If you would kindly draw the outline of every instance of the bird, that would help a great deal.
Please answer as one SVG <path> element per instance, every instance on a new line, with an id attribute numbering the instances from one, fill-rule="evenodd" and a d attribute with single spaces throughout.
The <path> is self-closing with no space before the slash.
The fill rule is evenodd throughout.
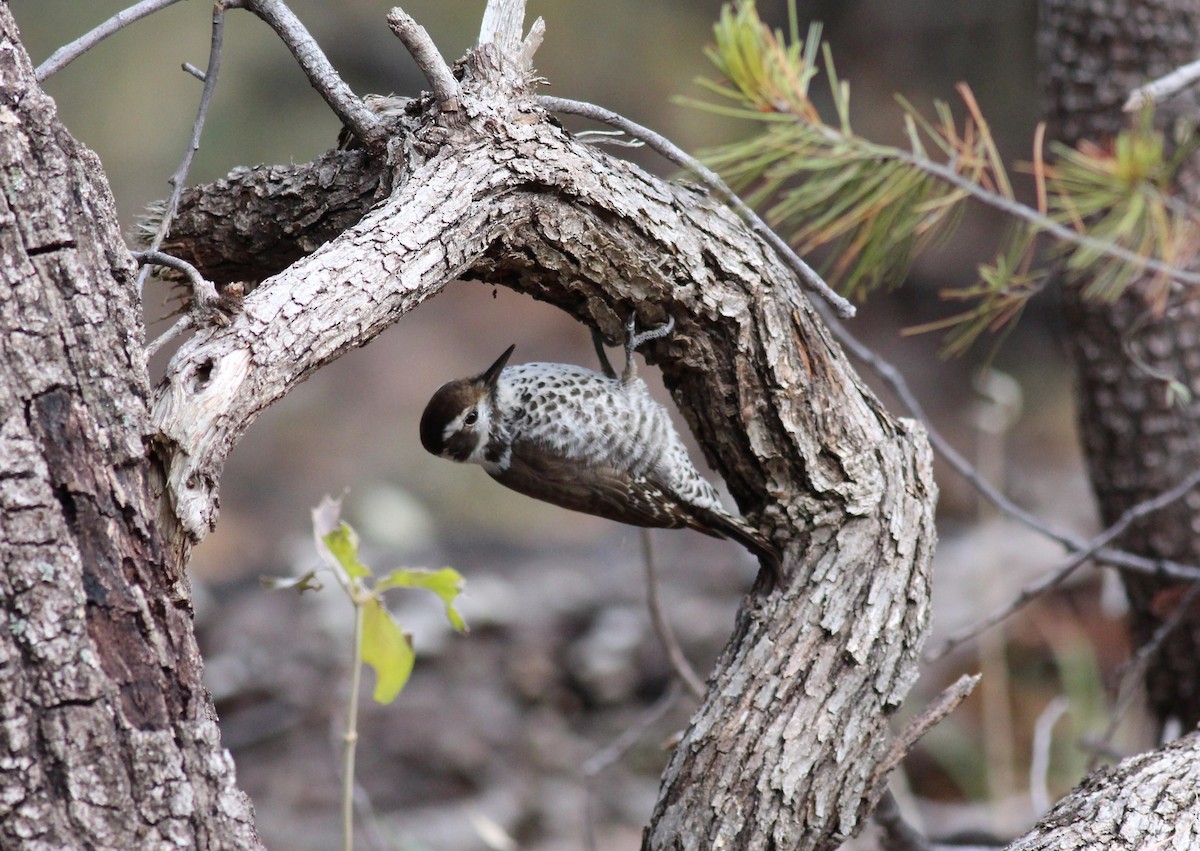
<path id="1" fill-rule="evenodd" d="M 653 399 L 644 381 L 637 377 L 633 354 L 645 342 L 665 336 L 674 326 L 673 316 L 662 326 L 637 334 L 633 315 L 625 325 L 625 365 L 619 377 L 609 364 L 598 335 L 595 343 L 604 373 L 571 364 L 533 363 L 507 366 L 516 344 L 510 346 L 481 374 L 447 382 L 433 394 L 420 419 L 420 440 L 426 451 L 449 460 L 480 465 L 497 482 L 519 493 L 566 508 L 640 527 L 689 528 L 714 537 L 734 539 L 757 556 L 762 567 L 754 588 L 772 589 L 783 581 L 780 554 L 762 533 L 724 508 L 715 489 L 696 469 L 665 408 Z"/>

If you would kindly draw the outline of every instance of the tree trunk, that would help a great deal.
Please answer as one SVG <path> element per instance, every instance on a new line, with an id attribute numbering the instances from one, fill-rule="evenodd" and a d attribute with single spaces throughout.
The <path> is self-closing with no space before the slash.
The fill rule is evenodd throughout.
<path id="1" fill-rule="evenodd" d="M 1081 297 L 1087 280 L 1072 280 L 1062 289 L 1079 394 L 1079 421 L 1088 468 L 1104 525 L 1112 524 L 1128 507 L 1173 487 L 1200 466 L 1200 300 L 1184 298 L 1163 316 L 1154 316 L 1144 297 L 1150 281 L 1142 280 L 1114 304 Z M 1200 6 L 1196 0 L 1101 0 L 1043 0 L 1040 37 L 1050 135 L 1071 145 L 1084 137 L 1098 142 L 1113 137 L 1129 120 L 1120 109 L 1132 89 L 1195 58 Z M 1176 718 L 1186 731 L 1200 723 L 1200 608 L 1193 607 L 1152 657 L 1145 679 L 1150 705 L 1161 724 Z M 1137 523 L 1119 542 L 1122 547 L 1146 556 L 1200 563 L 1200 537 L 1197 533 L 1200 492 L 1193 493 Z M 1122 576 L 1131 606 L 1131 626 L 1134 643 L 1142 646 L 1173 615 L 1186 588 L 1174 582 L 1137 573 Z M 1194 157 L 1184 170 L 1179 192 L 1192 207 L 1200 200 L 1200 174 Z M 1167 123 L 1182 116 L 1194 121 L 1197 112 L 1195 94 L 1170 101 L 1159 113 Z M 1171 394 L 1165 377 L 1177 380 L 1191 390 L 1190 400 Z"/>
<path id="2" fill-rule="evenodd" d="M 53 102 L 38 89 L 7 4 L 0 4 L 0 154 L 3 206 L 0 257 L 0 575 L 0 848 L 156 848 L 241 849 L 258 847 L 249 802 L 235 786 L 232 761 L 221 747 L 213 707 L 203 686 L 182 560 L 167 553 L 146 437 L 150 434 L 149 399 L 134 265 L 118 231 L 112 200 L 98 160 L 59 125 Z"/>

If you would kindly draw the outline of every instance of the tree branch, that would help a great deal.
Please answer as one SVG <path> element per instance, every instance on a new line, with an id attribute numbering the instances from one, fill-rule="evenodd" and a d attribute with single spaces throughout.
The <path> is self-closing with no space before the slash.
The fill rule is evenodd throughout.
<path id="1" fill-rule="evenodd" d="M 394 7 L 389 13 L 387 18 L 390 28 L 406 47 L 430 84 L 435 98 L 442 112 L 449 113 L 459 112 L 461 105 L 461 92 L 458 82 L 425 29 L 399 7 Z"/>
<path id="2" fill-rule="evenodd" d="M 525 0 L 489 0 L 483 16 L 477 43 L 480 46 L 493 42 L 503 55 L 514 56 L 519 55 L 522 38 L 522 32 L 526 9 Z"/>
<path id="3" fill-rule="evenodd" d="M 1169 98 L 1200 81 L 1200 59 L 1182 66 L 1167 74 L 1141 86 L 1132 92 L 1122 108 L 1126 112 L 1136 112 L 1148 104 L 1156 103 Z"/>
<path id="4" fill-rule="evenodd" d="M 151 251 L 135 251 L 131 254 L 140 265 L 156 265 L 165 266 L 176 270 L 184 274 L 192 286 L 194 298 L 203 304 L 210 305 L 218 301 L 220 297 L 214 285 L 205 279 L 198 269 L 190 263 L 182 259 L 160 251 Z"/>
<path id="5" fill-rule="evenodd" d="M 970 695 L 981 679 L 981 674 L 962 676 L 936 696 L 924 709 L 910 720 L 892 742 L 887 754 L 877 767 L 876 782 L 882 785 L 890 773 L 926 733 L 951 713 Z"/>
<path id="6" fill-rule="evenodd" d="M 362 102 L 342 79 L 306 28 L 282 0 L 224 0 L 228 8 L 242 8 L 258 16 L 275 32 L 293 55 L 315 89 L 339 118 L 367 148 L 377 155 L 381 155 L 386 147 L 388 134 L 381 122 Z"/>
<path id="7" fill-rule="evenodd" d="M 225 7 L 222 2 L 215 2 L 213 8 L 209 58 L 204 75 L 204 82 L 188 145 L 180 164 L 169 181 L 172 185 L 172 192 L 164 207 L 159 227 L 149 244 L 148 253 L 158 252 L 169 230 L 183 192 L 194 156 L 199 147 L 201 134 L 217 83 L 222 51 Z M 150 268 L 146 265 L 138 274 L 138 289 L 141 293 Z"/>
<path id="8" fill-rule="evenodd" d="M 390 190 L 391 174 L 381 161 L 362 149 L 328 152 L 307 164 L 242 168 L 211 184 L 187 188 L 181 196 L 178 210 L 162 249 L 197 266 L 206 278 L 220 284 L 236 281 L 257 282 L 279 272 L 358 222 Z M 163 211 L 154 209 L 139 226 L 139 242 L 158 231 Z"/>
<path id="9" fill-rule="evenodd" d="M 35 78 L 40 83 L 59 71 L 87 51 L 123 28 L 151 14 L 179 1 L 180 0 L 144 0 L 119 12 L 89 32 L 57 50 L 35 69 Z"/>
<path id="10" fill-rule="evenodd" d="M 740 214 L 759 236 L 767 241 L 800 278 L 803 283 L 823 298 L 844 318 L 852 318 L 857 310 L 850 302 L 832 290 L 816 272 L 750 208 L 733 191 L 719 176 L 661 135 L 618 114 L 589 103 L 548 96 L 539 96 L 538 102 L 547 110 L 582 116 L 613 126 L 641 140 L 669 161 L 696 174 L 703 182 Z"/>
<path id="11" fill-rule="evenodd" d="M 1196 835 L 1195 813 L 1200 802 L 1200 734 L 1193 733 L 1160 750 L 1138 755 L 1125 760 L 1116 766 L 1095 772 L 1061 800 L 1026 834 L 1007 846 L 1006 851 L 1057 851 L 1068 848 L 1109 849 L 1194 847 Z"/>

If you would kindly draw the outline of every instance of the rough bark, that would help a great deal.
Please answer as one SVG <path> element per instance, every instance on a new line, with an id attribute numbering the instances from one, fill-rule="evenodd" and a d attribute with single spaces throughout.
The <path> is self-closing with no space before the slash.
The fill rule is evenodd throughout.
<path id="1" fill-rule="evenodd" d="M 1091 775 L 1048 813 L 1034 830 L 1009 845 L 1006 851 L 1070 851 L 1074 849 L 1189 849 L 1200 847 L 1200 736 L 1193 734 L 1173 743 L 1163 750 L 1132 757 L 1115 766 L 1103 769 Z"/>
<path id="2" fill-rule="evenodd" d="M 1064 285 L 1063 296 L 1077 377 L 1080 427 L 1090 476 L 1105 526 L 1131 506 L 1171 488 L 1200 465 L 1200 300 L 1185 300 L 1162 317 L 1153 315 L 1145 301 L 1146 281 L 1138 282 L 1126 296 L 1108 305 L 1081 296 L 1087 281 L 1073 280 Z M 1051 136 L 1068 143 L 1111 138 L 1127 123 L 1120 107 L 1132 89 L 1195 58 L 1196 33 L 1200 31 L 1200 3 L 1195 0 L 1043 0 L 1040 38 L 1046 86 L 1046 110 Z M 1200 609 L 1193 608 L 1153 656 L 1145 677 L 1150 706 L 1161 722 L 1176 717 L 1186 731 L 1200 723 Z M 1197 527 L 1200 493 L 1195 492 L 1137 524 L 1119 542 L 1123 548 L 1148 556 L 1200 563 L 1200 536 Z M 1141 574 L 1122 576 L 1131 604 L 1131 626 L 1135 645 L 1146 643 L 1177 608 L 1184 589 L 1178 583 Z M 1197 116 L 1195 94 L 1171 101 L 1159 113 L 1164 123 Z M 1200 167 L 1194 159 L 1184 170 L 1180 192 L 1193 207 L 1200 198 Z M 1191 400 L 1171 396 L 1164 375 L 1179 380 L 1191 390 Z"/>
<path id="3" fill-rule="evenodd" d="M 354 224 L 389 191 L 389 175 L 380 162 L 362 150 L 332 150 L 307 164 L 240 168 L 212 185 L 185 190 L 168 239 L 163 242 L 162 250 L 204 269 L 207 278 L 217 284 L 239 281 L 258 281 L 287 267 Z M 159 214 L 150 215 L 145 226 L 147 230 L 157 229 Z"/>
<path id="4" fill-rule="evenodd" d="M 183 345 L 171 361 L 153 411 L 169 470 L 169 489 L 182 529 L 198 540 L 215 524 L 217 483 L 229 449 L 258 413 L 317 368 L 379 333 L 456 277 L 479 278 L 545 299 L 615 339 L 631 311 L 647 326 L 674 316 L 675 333 L 648 347 L 678 405 L 737 502 L 783 546 L 790 579 L 776 595 L 747 599 L 703 705 L 668 769 L 645 848 L 830 848 L 858 828 L 880 790 L 889 719 L 916 677 L 917 653 L 926 631 L 934 494 L 928 447 L 919 425 L 891 418 L 850 369 L 813 315 L 790 270 L 731 213 L 701 191 L 669 184 L 574 140 L 535 104 L 520 64 L 487 43 L 462 62 L 460 110 L 449 116 L 427 102 L 393 150 L 393 193 L 353 227 L 255 289 L 228 327 L 205 329 Z M 519 33 L 496 33 L 496 43 L 521 46 Z"/>
<path id="5" fill-rule="evenodd" d="M 220 745 L 213 707 L 204 689 L 182 562 L 167 555 L 152 485 L 154 465 L 144 441 L 150 430 L 149 399 L 133 265 L 121 238 L 99 160 L 71 138 L 58 121 L 53 102 L 38 89 L 7 4 L 0 4 L 0 347 L 0 695 L 0 847 L 7 849 L 96 848 L 258 848 L 249 802 L 235 787 L 232 761 Z"/>

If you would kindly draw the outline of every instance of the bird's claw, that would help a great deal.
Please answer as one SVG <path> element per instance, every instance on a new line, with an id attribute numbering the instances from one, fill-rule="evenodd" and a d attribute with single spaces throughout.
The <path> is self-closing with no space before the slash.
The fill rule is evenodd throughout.
<path id="1" fill-rule="evenodd" d="M 673 330 L 675 322 L 674 317 L 668 314 L 666 323 L 656 328 L 649 329 L 636 333 L 636 314 L 631 314 L 627 321 L 625 326 L 627 342 L 625 347 L 631 352 L 637 350 L 640 346 L 649 341 L 661 338 L 667 335 Z"/>

